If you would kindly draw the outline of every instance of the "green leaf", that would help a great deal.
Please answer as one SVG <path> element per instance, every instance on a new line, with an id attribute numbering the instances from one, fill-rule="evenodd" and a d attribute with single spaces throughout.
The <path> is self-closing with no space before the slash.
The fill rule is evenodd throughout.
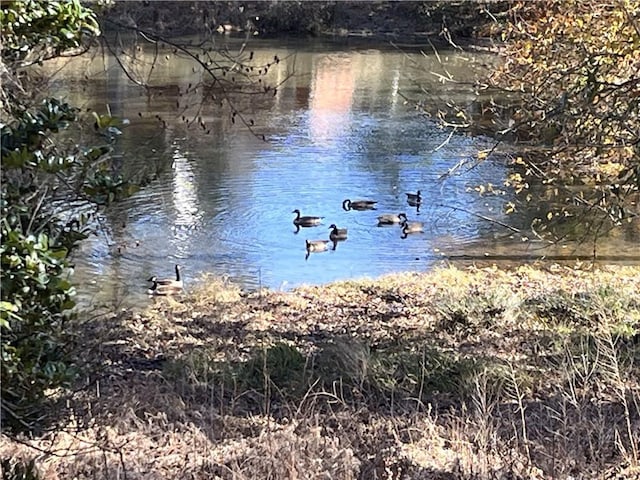
<path id="1" fill-rule="evenodd" d="M 58 261 L 64 260 L 67 256 L 69 251 L 65 248 L 61 248 L 59 249 L 50 251 L 49 254 L 50 257 Z"/>
<path id="2" fill-rule="evenodd" d="M 10 302 L 4 301 L 0 301 L 0 310 L 10 312 L 14 312 L 18 311 L 18 306 Z"/>

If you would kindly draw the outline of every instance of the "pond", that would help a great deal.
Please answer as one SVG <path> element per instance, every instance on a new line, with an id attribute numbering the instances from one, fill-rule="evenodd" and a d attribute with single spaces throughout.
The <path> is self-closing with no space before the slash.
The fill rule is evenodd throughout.
<path id="1" fill-rule="evenodd" d="M 497 63 L 491 54 L 441 51 L 438 57 L 427 49 L 398 49 L 386 44 L 357 41 L 253 41 L 250 46 L 255 65 L 273 63 L 267 76 L 271 85 L 286 79 L 274 94 L 241 96 L 234 105 L 257 132 L 256 136 L 238 120 L 206 99 L 206 93 L 194 87 L 203 77 L 192 62 L 167 50 L 154 67 L 151 82 L 158 87 L 151 98 L 128 78 L 111 55 L 99 55 L 71 60 L 56 77 L 53 87 L 73 104 L 129 120 L 114 148 L 123 173 L 156 172 L 155 179 L 132 197 L 103 211 L 100 234 L 85 241 L 75 257 L 75 278 L 83 303 L 144 303 L 150 275 L 172 276 L 175 263 L 181 265 L 187 288 L 207 273 L 227 278 L 247 289 L 262 287 L 288 289 L 301 284 L 320 284 L 342 279 L 373 277 L 396 271 L 426 271 L 445 258 L 526 258 L 545 253 L 561 257 L 577 252 L 563 244 L 543 252 L 524 237 L 498 224 L 513 222 L 504 215 L 505 195 L 479 195 L 475 187 L 480 184 L 502 185 L 507 169 L 503 161 L 491 160 L 476 164 L 462 175 L 443 175 L 462 161 L 477 158 L 479 152 L 493 146 L 489 139 L 459 135 L 440 129 L 436 121 L 419 114 L 403 97 L 421 92 L 426 101 L 448 99 L 467 104 L 475 98 L 473 92 L 457 83 L 440 82 L 443 74 L 468 83 Z M 348 230 L 348 239 L 321 253 L 306 254 L 305 240 L 328 239 L 331 223 Z M 410 221 L 424 222 L 424 231 L 403 237 L 400 226 L 378 226 L 378 215 L 405 212 Z M 132 63 L 133 73 L 146 74 L 156 52 L 141 47 L 136 50 L 138 63 Z M 295 208 L 304 214 L 324 217 L 320 226 L 297 229 L 293 223 Z M 375 210 L 344 210 L 343 200 L 370 199 L 377 201 Z M 622 238 L 611 249 L 636 248 L 638 238 Z M 419 208 L 407 202 L 407 191 L 423 195 Z M 242 44 L 228 40 L 231 52 Z"/>

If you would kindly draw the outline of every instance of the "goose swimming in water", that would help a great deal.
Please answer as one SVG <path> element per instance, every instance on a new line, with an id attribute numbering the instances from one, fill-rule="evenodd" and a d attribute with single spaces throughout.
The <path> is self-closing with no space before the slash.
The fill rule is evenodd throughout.
<path id="1" fill-rule="evenodd" d="M 368 210 L 375 209 L 376 205 L 379 202 L 372 200 L 358 200 L 352 201 L 349 199 L 344 199 L 342 206 L 345 211 L 352 210 Z"/>
<path id="2" fill-rule="evenodd" d="M 176 264 L 175 269 L 176 278 L 174 279 L 167 278 L 163 279 L 158 279 L 157 276 L 152 276 L 147 280 L 151 282 L 155 282 L 157 285 L 168 286 L 183 289 L 183 282 L 181 277 L 181 273 L 180 266 Z"/>
<path id="3" fill-rule="evenodd" d="M 400 213 L 398 214 L 384 214 L 377 217 L 378 221 L 378 225 L 386 225 L 401 224 L 407 220 L 406 213 Z"/>
<path id="4" fill-rule="evenodd" d="M 168 296 L 180 294 L 183 292 L 182 286 L 167 284 L 159 284 L 156 277 L 151 277 L 152 285 L 147 292 L 149 295 L 158 296 Z"/>
<path id="5" fill-rule="evenodd" d="M 330 231 L 330 240 L 333 241 L 346 240 L 347 238 L 347 229 L 345 228 L 339 228 L 334 224 L 333 224 L 329 227 Z"/>
<path id="6" fill-rule="evenodd" d="M 406 238 L 408 234 L 416 233 L 420 233 L 424 232 L 424 224 L 421 222 L 408 222 L 406 221 L 402 223 L 402 234 L 401 238 Z"/>
<path id="7" fill-rule="evenodd" d="M 299 209 L 296 209 L 291 212 L 297 214 L 293 221 L 294 225 L 299 226 L 307 227 L 319 225 L 324 217 L 312 216 L 301 216 L 301 213 Z"/>
<path id="8" fill-rule="evenodd" d="M 411 205 L 415 205 L 420 204 L 422 199 L 420 190 L 419 190 L 415 193 L 406 193 L 407 197 L 407 202 Z"/>
<path id="9" fill-rule="evenodd" d="M 306 240 L 306 248 L 308 252 L 319 252 L 326 251 L 328 248 L 329 240 Z"/>

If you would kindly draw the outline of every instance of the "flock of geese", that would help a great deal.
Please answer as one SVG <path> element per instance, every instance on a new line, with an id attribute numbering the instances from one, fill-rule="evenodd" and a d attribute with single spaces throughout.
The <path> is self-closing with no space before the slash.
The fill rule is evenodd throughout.
<path id="1" fill-rule="evenodd" d="M 160 279 L 156 276 L 152 276 L 147 280 L 152 283 L 147 294 L 155 296 L 168 296 L 182 293 L 184 288 L 179 265 L 175 265 L 175 278 Z M 329 226 L 329 239 L 313 240 L 305 239 L 306 253 L 306 258 L 313 252 L 322 252 L 328 250 L 330 242 L 335 250 L 338 242 L 348 240 L 348 228 L 340 228 L 334 223 Z M 406 238 L 409 234 L 420 233 L 424 231 L 424 223 L 416 221 L 409 221 L 405 213 L 393 214 L 388 213 L 377 216 L 378 226 L 399 225 L 402 233 L 401 238 Z M 313 227 L 321 225 L 324 217 L 318 216 L 302 216 L 299 208 L 291 212 L 297 214 L 293 221 L 298 233 L 300 227 Z M 343 210 L 375 210 L 378 202 L 373 200 L 355 200 L 345 199 L 342 204 Z M 421 193 L 418 189 L 417 193 L 407 193 L 407 202 L 410 206 L 419 208 L 422 201 Z"/>
<path id="2" fill-rule="evenodd" d="M 378 222 L 378 226 L 393 225 L 400 225 L 402 233 L 401 238 L 405 238 L 410 234 L 424 232 L 424 223 L 416 221 L 409 221 L 405 213 L 393 214 L 386 213 L 377 217 Z M 310 253 L 326 251 L 329 247 L 329 243 L 333 243 L 334 251 L 338 242 L 346 240 L 348 236 L 348 229 L 344 228 L 338 228 L 336 224 L 329 225 L 329 239 L 315 240 L 305 240 L 306 252 L 307 250 L 306 258 L 308 258 Z M 314 227 L 320 225 L 324 217 L 318 216 L 302 216 L 299 209 L 296 209 L 291 212 L 297 214 L 292 223 L 296 226 L 296 234 L 301 227 Z M 374 210 L 378 202 L 374 200 L 355 200 L 345 199 L 341 205 L 344 210 Z M 407 202 L 410 206 L 419 207 L 422 201 L 421 193 L 419 190 L 415 193 L 406 193 L 407 197 Z"/>

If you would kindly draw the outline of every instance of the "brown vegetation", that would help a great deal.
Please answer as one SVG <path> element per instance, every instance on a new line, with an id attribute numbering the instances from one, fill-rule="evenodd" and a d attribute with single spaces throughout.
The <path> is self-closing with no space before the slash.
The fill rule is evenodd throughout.
<path id="1" fill-rule="evenodd" d="M 35 464 L 42 478 L 203 478 L 363 478 L 639 478 L 640 386 L 639 382 L 640 270 L 628 267 L 593 271 L 560 267 L 541 270 L 523 266 L 509 273 L 493 268 L 460 270 L 447 267 L 428 274 L 401 274 L 374 280 L 341 282 L 323 287 L 304 287 L 291 292 L 264 291 L 247 294 L 223 282 L 209 279 L 185 299 L 158 299 L 143 312 L 125 311 L 84 324 L 79 340 L 89 361 L 85 386 L 68 401 L 66 426 L 37 440 L 14 441 L 2 438 L 3 456 L 30 459 L 42 451 Z"/>
<path id="2" fill-rule="evenodd" d="M 458 40 L 475 37 L 478 31 L 492 20 L 485 2 L 446 1 L 442 2 L 325 1 L 321 2 L 293 1 L 252 1 L 244 2 L 194 1 L 179 2 L 117 1 L 114 7 L 107 12 L 108 18 L 118 22 L 167 35 L 207 34 L 241 32 L 255 32 L 261 35 L 348 35 L 405 38 L 430 36 L 435 42 L 441 37 L 446 41 L 454 38 Z M 508 2 L 490 2 L 493 13 L 505 10 Z"/>

